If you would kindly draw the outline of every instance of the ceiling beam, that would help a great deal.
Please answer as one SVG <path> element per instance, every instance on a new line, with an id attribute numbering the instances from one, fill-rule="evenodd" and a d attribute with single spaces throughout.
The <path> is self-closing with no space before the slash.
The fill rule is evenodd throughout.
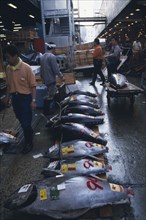
<path id="1" fill-rule="evenodd" d="M 134 18 L 136 19 L 124 19 L 116 20 L 115 23 L 118 22 L 116 23 L 120 22 L 124 22 L 122 23 L 126 22 L 126 23 L 138 21 L 139 22 L 143 21 L 141 20 L 143 19 L 138 19 Z"/>
<path id="2" fill-rule="evenodd" d="M 79 18 L 74 18 L 74 22 L 105 22 L 106 23 L 107 22 L 107 18 L 105 17 L 77 17 Z"/>
<path id="3" fill-rule="evenodd" d="M 139 5 L 146 5 L 146 1 L 144 0 L 137 0 L 136 4 L 137 3 Z"/>
<path id="4" fill-rule="evenodd" d="M 29 0 L 35 7 L 39 8 L 39 4 L 38 0 Z"/>

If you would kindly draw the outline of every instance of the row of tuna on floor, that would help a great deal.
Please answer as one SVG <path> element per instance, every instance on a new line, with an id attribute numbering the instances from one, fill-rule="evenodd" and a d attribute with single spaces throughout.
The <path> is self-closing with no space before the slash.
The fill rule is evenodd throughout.
<path id="1" fill-rule="evenodd" d="M 56 141 L 53 146 L 49 147 L 48 152 L 44 152 L 44 157 L 48 157 L 48 167 L 42 169 L 42 174 L 45 176 L 43 180 L 25 185 L 15 191 L 5 203 L 5 208 L 12 210 L 16 210 L 36 215 L 46 215 L 58 219 L 65 219 L 76 218 L 87 212 L 90 209 L 104 206 L 110 204 L 124 203 L 129 201 L 129 197 L 133 195 L 131 187 L 125 188 L 123 186 L 108 182 L 107 178 L 103 178 L 98 175 L 110 171 L 111 166 L 105 164 L 104 158 L 103 154 L 108 153 L 107 141 L 99 131 L 96 133 L 94 127 L 98 128 L 98 125 L 104 123 L 104 113 L 99 109 L 98 98 L 95 94 L 88 92 L 84 92 L 78 90 L 68 94 L 66 98 L 58 104 L 59 107 L 57 113 L 47 121 L 47 126 Z"/>

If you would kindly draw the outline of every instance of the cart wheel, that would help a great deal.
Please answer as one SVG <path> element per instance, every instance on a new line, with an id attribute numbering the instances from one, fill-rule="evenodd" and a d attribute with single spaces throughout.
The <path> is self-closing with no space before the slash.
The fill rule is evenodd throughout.
<path id="1" fill-rule="evenodd" d="M 133 106 L 134 105 L 135 99 L 134 94 L 130 99 L 130 105 Z"/>

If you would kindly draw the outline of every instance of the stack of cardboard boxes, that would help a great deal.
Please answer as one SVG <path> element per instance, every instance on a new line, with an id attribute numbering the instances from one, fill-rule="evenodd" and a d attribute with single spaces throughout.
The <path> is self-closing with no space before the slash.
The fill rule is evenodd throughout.
<path id="1" fill-rule="evenodd" d="M 75 55 L 75 63 L 76 67 L 83 66 L 92 65 L 93 63 L 93 54 L 92 56 L 93 50 L 93 43 L 85 43 L 87 44 L 76 45 L 75 48 L 74 57 Z"/>

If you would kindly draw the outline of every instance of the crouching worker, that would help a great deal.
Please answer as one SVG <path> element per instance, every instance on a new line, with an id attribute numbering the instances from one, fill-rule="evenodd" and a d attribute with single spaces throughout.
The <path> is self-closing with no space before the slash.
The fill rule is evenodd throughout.
<path id="1" fill-rule="evenodd" d="M 35 76 L 33 75 L 31 67 L 20 59 L 18 50 L 15 45 L 7 45 L 4 51 L 4 53 L 5 57 L 9 64 L 6 69 L 7 92 L 5 103 L 7 103 L 9 99 L 10 94 L 11 95 L 12 101 L 13 110 L 14 110 L 16 117 L 19 121 L 22 127 L 24 135 L 25 140 L 25 144 L 22 153 L 26 154 L 27 153 L 31 151 L 33 147 L 33 131 L 31 126 L 32 118 L 32 111 L 35 110 L 36 106 L 36 83 Z"/>
<path id="2" fill-rule="evenodd" d="M 107 62 L 108 78 L 109 81 L 109 77 L 110 78 L 112 74 L 117 73 L 117 68 L 120 63 L 120 55 L 122 51 L 118 44 L 118 40 L 116 38 L 112 38 L 111 43 L 112 47 L 110 51 L 110 53 L 107 57 L 106 55 L 107 59 L 108 57 Z"/>
<path id="3" fill-rule="evenodd" d="M 47 87 L 47 93 L 48 93 L 46 97 L 44 97 L 44 114 L 46 115 L 50 115 L 54 113 L 55 111 L 55 102 L 54 97 L 56 93 L 57 89 L 56 88 L 56 78 L 57 74 L 63 81 L 64 79 L 63 75 L 60 71 L 57 62 L 55 54 L 55 50 L 56 46 L 53 42 L 48 43 L 46 44 L 47 48 L 47 52 L 42 55 L 39 60 L 39 63 L 41 67 L 41 76 L 44 83 Z"/>

